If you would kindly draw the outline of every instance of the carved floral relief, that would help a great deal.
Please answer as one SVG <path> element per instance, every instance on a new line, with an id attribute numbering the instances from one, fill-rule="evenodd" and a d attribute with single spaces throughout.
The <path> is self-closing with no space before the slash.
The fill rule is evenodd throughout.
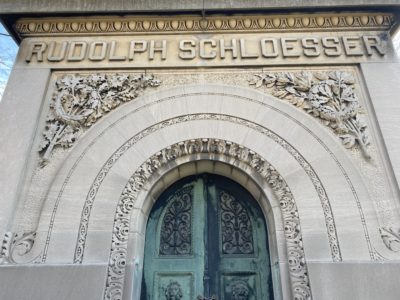
<path id="1" fill-rule="evenodd" d="M 42 138 L 39 148 L 42 160 L 42 166 L 46 165 L 48 162 L 53 150 L 57 147 L 70 148 L 84 131 L 89 128 L 107 113 L 116 108 L 123 103 L 131 101 L 140 95 L 146 88 L 159 86 L 161 82 L 151 75 L 123 74 L 95 74 L 87 76 L 77 75 L 67 75 L 57 80 L 56 85 L 56 93 L 52 99 L 44 130 L 42 134 Z"/>
<path id="2" fill-rule="evenodd" d="M 368 146 L 370 142 L 365 124 L 360 116 L 361 109 L 360 104 L 354 89 L 355 80 L 352 74 L 348 72 L 334 71 L 330 72 L 293 72 L 271 73 L 263 73 L 254 75 L 249 84 L 259 88 L 265 86 L 272 95 L 288 102 L 304 110 L 308 113 L 321 120 L 324 124 L 332 129 L 341 140 L 343 145 L 347 148 L 351 149 L 357 145 L 361 150 L 365 158 L 369 159 Z"/>

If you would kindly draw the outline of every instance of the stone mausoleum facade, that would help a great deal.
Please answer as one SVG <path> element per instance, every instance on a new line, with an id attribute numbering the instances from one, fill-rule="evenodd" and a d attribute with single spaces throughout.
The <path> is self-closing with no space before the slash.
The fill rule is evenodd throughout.
<path id="1" fill-rule="evenodd" d="M 398 26 L 399 2 L 394 0 L 314 1 L 79 1 L 5 1 L 0 2 L 1 19 L 20 45 L 20 49 L 0 106 L 0 234 L 1 238 L 0 275 L 0 299 L 215 299 L 364 299 L 396 300 L 400 298 L 400 204 L 399 191 L 400 169 L 400 65 L 390 38 Z"/>

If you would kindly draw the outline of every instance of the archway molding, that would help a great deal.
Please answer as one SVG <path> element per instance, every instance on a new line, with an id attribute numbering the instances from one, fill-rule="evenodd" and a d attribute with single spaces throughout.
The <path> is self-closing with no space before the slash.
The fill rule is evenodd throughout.
<path id="1" fill-rule="evenodd" d="M 324 127 L 312 118 L 290 106 L 270 96 L 244 88 L 211 85 L 197 86 L 175 88 L 143 96 L 137 100 L 122 107 L 106 117 L 86 133 L 65 160 L 52 185 L 41 222 L 44 234 L 39 233 L 40 241 L 34 245 L 45 245 L 41 263 L 57 262 L 59 252 L 68 253 L 69 264 L 72 256 L 75 264 L 104 262 L 105 257 L 104 252 L 110 249 L 108 236 L 106 242 L 92 243 L 98 237 L 92 234 L 99 225 L 98 210 L 91 215 L 91 209 L 100 206 L 105 197 L 100 195 L 105 188 L 110 188 L 109 177 L 118 176 L 121 187 L 117 192 L 113 185 L 113 198 L 108 197 L 108 211 L 111 216 L 119 194 L 129 177 L 143 161 L 148 161 L 149 155 L 170 147 L 171 143 L 201 139 L 226 140 L 245 148 L 250 152 L 259 153 L 278 168 L 297 196 L 297 202 L 301 204 L 298 197 L 304 191 L 311 195 L 306 204 L 312 202 L 318 213 L 318 237 L 324 252 L 317 250 L 327 258 L 337 262 L 342 260 L 329 198 L 319 177 L 320 171 L 314 170 L 318 165 L 318 158 L 334 167 L 329 171 L 335 174 L 334 183 L 346 184 L 345 179 L 350 180 L 341 164 L 349 162 L 343 149 Z M 231 160 L 217 153 L 208 154 L 194 152 L 167 164 L 174 168 L 178 160 L 185 164 L 190 160 Z M 68 216 L 68 226 L 73 225 L 73 237 L 68 245 L 60 250 L 61 235 L 55 234 L 51 237 L 53 228 L 63 229 L 63 216 Z M 319 157 L 315 158 L 302 148 L 306 139 Z M 308 255 L 314 258 L 312 244 L 308 243 L 309 235 L 304 234 Z M 105 235 L 111 235 L 111 217 L 107 215 Z M 120 286 L 110 282 L 109 288 L 122 293 L 123 282 Z M 122 175 L 118 174 L 120 163 L 134 163 L 127 166 Z M 91 241 L 87 253 L 83 261 L 87 236 Z M 240 168 L 248 174 L 253 173 L 244 163 Z M 103 252 L 99 256 L 93 255 L 99 244 Z M 292 169 L 295 176 L 300 175 L 303 179 L 290 180 Z M 268 191 L 270 185 L 260 182 L 259 186 Z M 354 190 L 346 199 L 358 197 Z M 262 140 L 265 144 L 255 142 L 254 137 Z M 80 186 L 79 197 L 74 186 Z M 285 126 L 284 130 L 277 128 L 276 124 Z M 349 163 L 345 169 L 354 170 Z M 212 130 L 203 130 L 205 124 Z M 107 151 L 102 152 L 102 147 L 108 147 Z M 77 210 L 82 210 L 80 219 Z M 350 186 L 348 190 L 352 189 L 351 182 L 347 181 Z M 113 266 L 114 262 L 109 262 L 109 267 Z M 240 165 L 237 161 L 231 164 Z M 239 106 L 234 110 L 231 106 Z M 128 263 L 122 259 L 122 264 Z M 299 143 L 299 136 L 303 141 Z M 156 173 L 160 173 L 160 167 Z"/>
<path id="2" fill-rule="evenodd" d="M 250 149 L 227 140 L 208 138 L 199 138 L 179 142 L 163 149 L 149 158 L 145 163 L 141 165 L 129 179 L 119 199 L 114 217 L 113 232 L 104 295 L 104 299 L 122 299 L 124 288 L 128 250 L 129 235 L 131 224 L 131 215 L 136 202 L 142 203 L 137 209 L 145 211 L 146 218 L 154 200 L 154 194 L 161 192 L 154 189 L 156 183 L 175 167 L 191 161 L 220 161 L 235 167 L 249 175 L 260 186 L 260 191 L 271 190 L 278 201 L 282 218 L 286 243 L 286 251 L 293 299 L 311 299 L 311 291 L 302 238 L 299 214 L 293 195 L 284 179 L 274 167 L 262 157 Z M 260 203 L 260 207 L 266 207 L 266 203 Z M 263 199 L 271 198 L 264 193 Z M 145 227 L 144 223 L 135 227 Z"/>

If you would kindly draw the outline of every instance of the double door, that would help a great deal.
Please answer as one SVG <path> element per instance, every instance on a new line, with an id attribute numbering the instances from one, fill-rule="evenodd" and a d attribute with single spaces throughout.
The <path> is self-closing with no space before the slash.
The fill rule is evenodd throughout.
<path id="1" fill-rule="evenodd" d="M 201 176 L 188 178 L 175 184 L 164 193 L 157 202 L 150 215 L 146 231 L 144 271 L 142 289 L 142 300 L 157 299 L 176 300 L 213 299 L 222 300 L 273 299 L 272 284 L 265 221 L 258 205 L 248 192 L 232 181 L 222 177 L 208 174 Z"/>

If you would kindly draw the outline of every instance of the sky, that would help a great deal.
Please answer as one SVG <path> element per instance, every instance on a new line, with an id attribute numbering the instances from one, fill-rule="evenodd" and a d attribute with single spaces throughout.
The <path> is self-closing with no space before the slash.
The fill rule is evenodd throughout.
<path id="1" fill-rule="evenodd" d="M 18 49 L 17 45 L 15 43 L 1 24 L 0 25 L 0 101 L 3 94 L 7 81 L 9 75 L 13 65 Z"/>
<path id="2" fill-rule="evenodd" d="M 13 40 L 8 34 L 0 22 L 0 102 L 2 97 L 7 81 L 9 75 L 18 50 L 18 47 Z M 394 37 L 394 46 L 399 57 L 400 57 L 400 29 Z"/>

